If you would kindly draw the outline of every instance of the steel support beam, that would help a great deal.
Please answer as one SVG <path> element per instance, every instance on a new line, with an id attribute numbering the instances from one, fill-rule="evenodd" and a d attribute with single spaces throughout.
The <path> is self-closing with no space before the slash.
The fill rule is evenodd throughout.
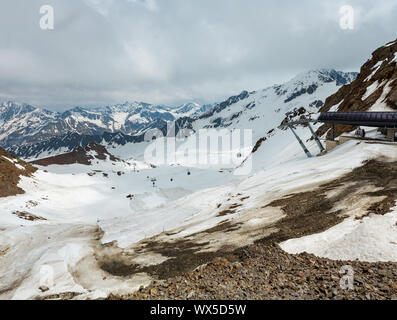
<path id="1" fill-rule="evenodd" d="M 298 141 L 308 158 L 311 158 L 312 156 L 308 149 L 306 147 L 302 140 L 300 138 L 292 127 L 293 126 L 289 126 L 289 127 Z"/>
<path id="2" fill-rule="evenodd" d="M 395 129 L 387 129 L 387 134 L 386 139 L 392 142 L 396 141 L 395 140 L 395 133 L 397 130 Z"/>
<path id="3" fill-rule="evenodd" d="M 310 130 L 312 135 L 316 142 L 320 150 L 320 152 L 323 152 L 327 149 L 325 149 L 317 135 L 310 124 L 309 122 L 308 125 L 308 126 Z"/>

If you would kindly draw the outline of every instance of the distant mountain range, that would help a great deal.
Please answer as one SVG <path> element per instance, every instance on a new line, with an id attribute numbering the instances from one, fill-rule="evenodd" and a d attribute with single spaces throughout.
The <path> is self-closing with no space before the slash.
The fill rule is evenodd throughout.
<path id="1" fill-rule="evenodd" d="M 203 106 L 193 103 L 188 103 L 176 108 L 161 106 L 156 106 L 141 102 L 128 102 L 121 104 L 110 106 L 94 108 L 87 108 L 79 107 L 60 113 L 38 108 L 27 104 L 19 104 L 12 101 L 0 104 L 0 144 L 7 148 L 16 145 L 22 145 L 39 143 L 50 139 L 72 133 L 76 133 L 82 135 L 100 135 L 106 132 L 119 132 L 130 135 L 138 135 L 151 128 L 160 126 L 169 121 L 173 121 L 180 117 L 197 115 L 207 110 L 212 106 Z"/>
<path id="2" fill-rule="evenodd" d="M 111 106 L 92 108 L 77 107 L 62 113 L 42 109 L 26 104 L 11 102 L 0 104 L 0 145 L 20 157 L 26 159 L 38 158 L 71 151 L 80 146 L 85 147 L 88 143 L 93 142 L 109 145 L 124 145 L 128 143 L 142 142 L 145 132 L 152 129 L 160 129 L 164 134 L 168 123 L 175 122 L 177 130 L 187 128 L 196 130 L 202 128 L 226 128 L 239 127 L 249 128 L 260 127 L 261 124 L 255 125 L 257 121 L 264 122 L 269 115 L 277 112 L 282 114 L 301 107 L 312 107 L 316 109 L 322 107 L 326 98 L 337 91 L 340 87 L 353 81 L 358 74 L 354 72 L 343 72 L 330 69 L 322 69 L 303 73 L 283 85 L 276 85 L 259 91 L 251 92 L 245 91 L 222 102 L 208 105 L 201 105 L 190 102 L 178 107 L 157 106 L 141 102 L 128 102 Z"/>

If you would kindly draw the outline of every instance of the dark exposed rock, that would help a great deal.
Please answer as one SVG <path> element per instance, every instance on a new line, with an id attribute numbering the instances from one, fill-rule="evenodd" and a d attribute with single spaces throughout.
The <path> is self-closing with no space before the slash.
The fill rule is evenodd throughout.
<path id="1" fill-rule="evenodd" d="M 378 101 L 383 102 L 390 108 L 397 110 L 397 40 L 379 48 L 372 54 L 372 58 L 365 63 L 361 68 L 360 72 L 355 81 L 345 85 L 334 94 L 327 98 L 324 105 L 319 112 L 328 112 L 334 106 L 340 104 L 337 111 L 344 112 L 367 111 Z M 355 127 L 337 125 L 335 135 L 338 136 L 344 133 L 353 131 Z M 374 92 L 364 99 L 368 87 L 374 84 L 377 80 L 379 86 Z M 318 133 L 321 136 L 328 132 L 330 136 L 330 125 L 324 125 L 319 128 Z M 379 101 L 383 93 L 387 92 L 389 90 L 383 101 Z"/>
<path id="2" fill-rule="evenodd" d="M 55 156 L 34 161 L 31 163 L 42 166 L 47 166 L 56 164 L 59 165 L 76 164 L 90 165 L 94 159 L 102 160 L 121 161 L 109 153 L 106 148 L 101 145 L 94 143 L 90 143 L 84 148 L 78 147 L 71 152 Z"/>
<path id="3" fill-rule="evenodd" d="M 371 263 L 355 261 L 337 261 L 318 257 L 308 254 L 291 255 L 281 250 L 277 244 L 288 239 L 319 233 L 341 222 L 344 218 L 344 210 L 334 206 L 348 199 L 350 193 L 359 192 L 363 186 L 373 186 L 376 191 L 368 192 L 362 196 L 377 199 L 382 193 L 387 198 L 381 201 L 375 200 L 372 206 L 366 209 L 370 213 L 383 214 L 390 211 L 397 197 L 397 191 L 394 185 L 397 163 L 384 162 L 376 160 L 372 160 L 340 178 L 320 186 L 314 190 L 293 194 L 275 201 L 264 207 L 279 207 L 286 215 L 271 226 L 276 231 L 250 245 L 232 250 L 225 247 L 216 252 L 206 252 L 200 251 L 206 244 L 192 240 L 200 234 L 225 233 L 233 232 L 240 227 L 228 221 L 215 227 L 176 241 L 168 243 L 154 239 L 145 240 L 137 250 L 147 250 L 171 258 L 159 265 L 141 268 L 137 270 L 137 266 L 116 265 L 114 271 L 121 270 L 122 266 L 129 274 L 139 272 L 148 273 L 160 280 L 152 283 L 148 288 L 144 288 L 125 296 L 110 296 L 111 299 L 196 299 L 242 299 L 393 299 L 397 298 L 397 263 Z M 342 277 L 347 273 L 342 271 L 344 266 L 350 266 L 354 272 L 354 290 L 345 290 L 340 285 Z M 242 205 L 237 203 L 224 208 L 218 207 L 221 215 L 233 214 L 233 210 Z M 154 287 L 158 294 L 155 298 L 149 293 Z M 347 185 L 349 192 L 342 191 Z M 335 190 L 341 191 L 330 195 Z M 375 213 L 374 208 L 380 208 Z"/>
<path id="4" fill-rule="evenodd" d="M 284 102 L 287 103 L 304 94 L 309 93 L 307 94 L 312 94 L 316 91 L 318 87 L 316 84 L 313 84 L 308 87 L 295 92 L 286 99 L 285 98 Z"/>
<path id="5" fill-rule="evenodd" d="M 110 295 L 108 299 L 155 300 L 159 299 L 184 300 L 277 300 L 302 300 L 319 299 L 330 300 L 353 299 L 359 300 L 378 299 L 397 299 L 396 281 L 397 273 L 397 263 L 369 263 L 353 261 L 335 261 L 318 257 L 305 253 L 297 255 L 289 255 L 275 245 L 264 246 L 256 244 L 246 249 L 233 261 L 223 257 L 218 257 L 191 272 L 162 281 L 156 281 L 146 288 L 141 287 L 139 291 L 123 296 Z M 354 272 L 353 285 L 353 290 L 345 289 L 340 285 L 342 277 L 347 274 L 342 272 L 342 267 L 349 265 Z M 378 274 L 384 274 L 383 278 L 379 280 Z M 373 270 L 370 274 L 367 270 Z"/>
<path id="6" fill-rule="evenodd" d="M 0 197 L 5 197 L 14 195 L 19 194 L 23 194 L 24 192 L 18 185 L 20 180 L 20 176 L 31 176 L 37 169 L 31 165 L 17 158 L 12 154 L 1 148 L 0 149 Z"/>

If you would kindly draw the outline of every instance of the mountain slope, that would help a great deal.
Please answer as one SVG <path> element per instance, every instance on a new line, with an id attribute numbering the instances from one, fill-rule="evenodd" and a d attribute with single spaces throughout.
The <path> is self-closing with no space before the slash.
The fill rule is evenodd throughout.
<path id="1" fill-rule="evenodd" d="M 96 143 L 89 143 L 85 148 L 79 147 L 72 151 L 72 152 L 59 155 L 34 161 L 31 163 L 34 164 L 43 166 L 56 165 L 79 164 L 87 165 L 91 165 L 93 160 L 100 160 L 121 161 L 115 157 L 106 150 L 106 148 Z"/>
<path id="2" fill-rule="evenodd" d="M 205 113 L 195 118 L 184 118 L 185 124 L 179 123 L 181 127 L 189 129 L 196 133 L 186 140 L 186 144 L 197 146 L 197 137 L 203 129 L 217 129 L 227 133 L 234 129 L 240 130 L 240 142 L 238 146 L 234 143 L 232 149 L 225 152 L 218 150 L 219 154 L 233 158 L 233 163 L 223 161 L 223 156 L 218 157 L 218 169 L 234 168 L 238 165 L 255 150 L 257 154 L 251 161 L 247 161 L 247 166 L 252 162 L 254 171 L 258 170 L 272 164 L 273 161 L 277 161 L 274 155 L 279 153 L 296 141 L 291 133 L 278 128 L 285 119 L 287 114 L 290 117 L 317 114 L 325 99 L 337 91 L 341 86 L 354 80 L 356 73 L 348 73 L 334 70 L 322 69 L 303 73 L 284 84 L 272 86 L 262 90 L 252 92 L 244 91 L 216 105 Z M 115 155 L 125 159 L 132 158 L 144 161 L 144 151 L 148 144 L 127 144 L 123 146 L 116 146 L 112 151 Z M 197 154 L 190 159 L 185 158 L 171 159 L 169 164 L 176 164 L 201 167 Z M 242 139 L 246 130 L 252 131 L 252 141 Z M 178 155 L 184 154 L 183 150 L 184 144 L 177 140 Z M 310 139 L 310 132 L 304 128 L 298 128 L 302 131 L 304 139 Z M 247 172 L 252 172 L 251 168 L 247 168 Z M 162 165 L 151 160 L 155 165 Z M 198 161 L 193 163 L 194 158 Z M 200 149 L 200 153 L 205 151 Z"/>
<path id="3" fill-rule="evenodd" d="M 336 111 L 397 111 L 397 40 L 385 45 L 374 51 L 371 58 L 362 66 L 359 74 L 356 80 L 351 83 L 344 86 L 326 100 L 324 105 L 320 110 L 321 112 Z M 347 126 L 336 126 L 336 136 L 338 136 L 343 133 L 352 131 L 354 128 Z M 319 133 L 321 135 L 325 134 L 330 128 L 327 124 L 320 128 Z"/>
<path id="4" fill-rule="evenodd" d="M 20 104 L 11 102 L 8 102 L 0 104 L 0 143 L 3 147 L 7 148 L 14 144 L 19 144 L 23 142 L 28 144 L 38 142 L 42 139 L 45 139 L 51 135 L 58 135 L 65 131 L 67 125 L 63 122 L 59 122 L 59 114 L 45 109 L 42 110 L 27 104 Z"/>
<path id="5" fill-rule="evenodd" d="M 268 131 L 277 128 L 285 117 L 285 113 L 292 113 L 303 107 L 308 111 L 317 112 L 319 107 L 323 106 L 325 99 L 330 95 L 337 91 L 341 86 L 349 83 L 355 79 L 357 73 L 351 72 L 347 73 L 330 69 L 321 69 L 302 73 L 286 83 L 281 85 L 276 85 L 260 91 L 252 92 L 243 91 L 240 95 L 235 96 L 217 105 L 208 112 L 200 116 L 193 126 L 199 128 L 252 129 L 254 138 L 263 137 Z"/>
<path id="6" fill-rule="evenodd" d="M 80 146 L 84 148 L 89 142 L 101 143 L 105 146 L 121 146 L 131 143 L 143 142 L 144 134 L 149 130 L 158 129 L 165 134 L 169 123 L 174 120 L 177 133 L 181 129 L 190 129 L 197 131 L 203 128 L 226 129 L 252 129 L 255 142 L 276 129 L 284 119 L 286 113 L 293 113 L 303 107 L 309 112 L 316 113 L 328 96 L 336 92 L 341 86 L 354 80 L 356 73 L 347 73 L 333 70 L 321 69 L 300 74 L 290 81 L 282 85 L 278 85 L 254 92 L 245 91 L 222 102 L 212 105 L 200 106 L 194 103 L 188 103 L 175 109 L 171 109 L 167 107 L 155 107 L 142 103 L 132 103 L 88 110 L 81 108 L 76 108 L 66 112 L 61 115 L 51 114 L 52 119 L 33 126 L 34 130 L 29 135 L 29 144 L 23 130 L 15 133 L 15 138 L 5 141 L 8 150 L 25 159 L 40 158 L 71 151 Z M 52 128 L 42 129 L 46 126 L 57 126 L 55 132 Z"/>
<path id="7" fill-rule="evenodd" d="M 125 162 L 93 161 L 91 166 L 80 165 L 48 166 L 46 171 L 39 170 L 31 181 L 22 181 L 26 194 L 0 200 L 0 220 L 2 229 L 0 233 L 0 299 L 90 299 L 125 296 L 139 298 L 148 293 L 148 298 L 177 298 L 190 299 L 211 297 L 215 299 L 275 298 L 307 299 L 311 298 L 342 299 L 390 299 L 395 295 L 396 263 L 371 264 L 357 261 L 397 261 L 395 246 L 397 242 L 395 199 L 397 192 L 393 182 L 397 180 L 397 149 L 392 145 L 349 141 L 323 156 L 306 158 L 292 134 L 277 128 L 287 115 L 291 118 L 318 112 L 325 99 L 354 78 L 354 74 L 325 70 L 318 70 L 299 75 L 288 83 L 253 92 L 243 92 L 226 100 L 199 117 L 177 118 L 176 129 L 189 128 L 252 129 L 254 138 L 261 142 L 254 155 L 263 170 L 256 170 L 243 177 L 235 176 L 232 169 L 219 170 L 214 164 L 207 169 L 178 166 L 148 166 L 138 170 Z M 339 269 L 347 264 L 355 268 L 356 290 L 341 290 Z M 306 254 L 294 256 L 282 252 L 277 245 L 286 248 L 286 241 L 300 253 L 320 244 L 325 260 Z M 108 134 L 109 145 L 134 138 L 117 132 Z M 43 289 L 41 270 L 51 270 L 55 281 Z M 93 136 L 69 135 L 71 143 L 85 143 Z M 132 141 L 124 144 L 134 152 L 146 144 Z M 298 127 L 297 131 L 305 141 L 310 137 L 309 129 Z M 22 210 L 39 220 L 29 221 L 14 213 Z M 104 134 L 95 136 L 103 145 L 107 144 Z M 136 291 L 153 281 L 152 286 Z M 330 271 L 336 273 L 336 277 L 328 276 Z M 76 152 L 88 153 L 80 148 Z"/>
<path id="8" fill-rule="evenodd" d="M 20 180 L 20 176 L 30 176 L 37 170 L 33 166 L 17 158 L 5 150 L 0 147 L 0 197 L 6 197 L 18 194 L 23 194 L 24 192 L 18 185 Z"/>

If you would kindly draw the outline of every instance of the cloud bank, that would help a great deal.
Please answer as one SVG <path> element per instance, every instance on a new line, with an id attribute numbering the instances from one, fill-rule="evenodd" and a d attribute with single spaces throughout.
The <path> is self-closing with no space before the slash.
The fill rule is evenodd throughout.
<path id="1" fill-rule="evenodd" d="M 2 0 L 0 4 L 0 100 L 13 99 L 58 110 L 76 105 L 105 104 L 134 100 L 173 105 L 192 100 L 204 103 L 218 101 L 244 89 L 253 90 L 284 81 L 302 71 L 323 67 L 351 71 L 357 70 L 376 48 L 397 37 L 397 4 L 395 0 L 359 0 L 351 1 L 287 0 L 281 1 L 245 0 L 77 0 L 73 1 L 55 0 Z M 55 29 L 51 31 L 42 31 L 39 26 L 40 8 L 44 4 L 53 6 L 55 11 Z M 347 4 L 355 9 L 355 30 L 342 30 L 339 25 L 340 7 Z"/>

